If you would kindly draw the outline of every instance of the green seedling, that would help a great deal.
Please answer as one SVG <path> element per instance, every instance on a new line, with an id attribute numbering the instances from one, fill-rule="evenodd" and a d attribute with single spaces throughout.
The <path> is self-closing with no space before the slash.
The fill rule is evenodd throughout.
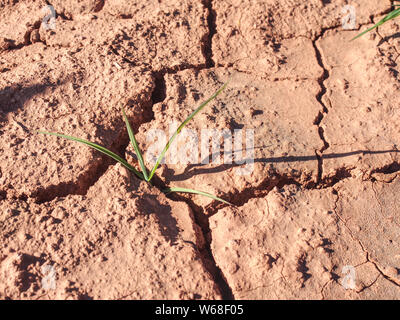
<path id="1" fill-rule="evenodd" d="M 380 26 L 386 22 L 400 16 L 400 4 L 392 5 L 396 8 L 398 9 L 395 9 L 392 11 L 386 16 L 376 24 L 370 28 L 361 33 L 352 39 L 352 41 L 360 37 L 376 28 Z M 394 2 L 396 2 L 400 3 L 400 0 L 398 0 Z"/>
<path id="2" fill-rule="evenodd" d="M 153 168 L 149 174 L 144 163 L 143 156 L 125 112 L 124 108 L 122 107 L 123 116 L 128 133 L 131 142 L 137 157 L 141 171 L 139 171 L 120 156 L 105 148 L 97 144 L 83 139 L 58 133 L 39 131 L 38 132 L 42 134 L 51 135 L 82 143 L 110 157 L 121 164 L 136 175 L 137 177 L 150 183 L 156 171 L 163 159 L 166 153 L 174 140 L 188 122 L 193 119 L 195 115 L 201 111 L 205 106 L 219 95 L 226 87 L 228 83 L 225 83 L 222 87 L 215 92 L 212 96 L 205 101 L 187 117 L 177 129 L 165 146 L 158 158 Z M 162 191 L 165 193 L 177 192 L 197 194 L 231 205 L 230 203 L 218 197 L 206 192 L 183 188 L 168 188 Z"/>

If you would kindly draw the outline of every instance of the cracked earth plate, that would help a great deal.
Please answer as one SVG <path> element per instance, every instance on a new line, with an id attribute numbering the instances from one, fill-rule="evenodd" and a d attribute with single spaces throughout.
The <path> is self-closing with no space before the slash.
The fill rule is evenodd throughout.
<path id="1" fill-rule="evenodd" d="M 355 179 L 350 181 L 344 181 L 333 188 L 318 190 L 302 190 L 292 186 L 286 186 L 280 190 L 276 188 L 265 197 L 252 199 L 240 208 L 225 207 L 209 219 L 212 233 L 212 250 L 217 264 L 221 269 L 232 289 L 234 296 L 242 299 L 398 299 L 400 295 L 398 268 L 399 262 L 398 250 L 400 245 L 398 219 L 398 209 L 399 203 L 394 192 L 399 189 L 399 178 L 391 184 L 364 182 Z"/>
<path id="2" fill-rule="evenodd" d="M 192 212 L 185 203 L 168 200 L 164 194 L 133 177 L 120 165 L 110 168 L 84 196 L 71 195 L 38 205 L 31 201 L 0 201 L 2 247 L 0 251 L 0 298 L 27 299 L 203 299 L 220 299 L 221 295 L 211 275 L 206 268 L 201 251 L 204 246 L 204 240 L 198 226 L 194 223 Z M 43 271 L 45 265 L 52 266 L 57 277 L 54 290 L 46 290 L 41 279 L 49 276 L 49 272 Z"/>
<path id="3" fill-rule="evenodd" d="M 399 162 L 400 156 L 398 148 L 399 135 L 398 124 L 400 120 L 400 113 L 398 108 L 399 90 L 399 82 L 396 76 L 396 68 L 390 65 L 391 55 L 385 56 L 380 48 L 384 42 L 381 37 L 370 35 L 353 42 L 348 41 L 357 33 L 346 33 L 335 31 L 328 31 L 325 35 L 317 44 L 321 51 L 323 60 L 329 73 L 329 77 L 324 83 L 328 91 L 323 98 L 327 111 L 320 124 L 324 131 L 324 136 L 330 147 L 324 151 L 323 160 L 323 174 L 322 178 L 328 181 L 337 176 L 350 176 L 353 169 L 355 175 L 369 175 L 373 172 L 388 167 L 394 163 Z M 338 48 L 337 43 L 343 44 Z"/>

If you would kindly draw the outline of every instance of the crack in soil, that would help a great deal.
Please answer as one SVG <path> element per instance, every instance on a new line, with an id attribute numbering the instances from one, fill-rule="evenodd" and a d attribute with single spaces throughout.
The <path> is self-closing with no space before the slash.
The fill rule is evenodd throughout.
<path id="1" fill-rule="evenodd" d="M 288 185 L 295 185 L 300 187 L 302 185 L 308 185 L 313 184 L 311 180 L 300 182 L 295 179 L 295 177 L 291 177 L 283 174 L 275 173 L 275 175 L 271 177 L 264 179 L 258 186 L 254 186 L 246 188 L 240 192 L 235 192 L 222 195 L 225 199 L 232 204 L 237 207 L 242 207 L 252 199 L 257 198 L 263 198 L 267 196 L 271 190 L 276 187 L 280 189 Z M 205 208 L 206 216 L 209 218 L 218 213 L 221 209 L 229 206 L 229 205 L 215 201 Z"/>
<path id="2" fill-rule="evenodd" d="M 329 111 L 322 98 L 327 94 L 328 89 L 325 85 L 325 81 L 330 77 L 330 73 L 323 60 L 322 51 L 318 45 L 318 41 L 323 38 L 323 37 L 328 30 L 334 30 L 342 26 L 338 25 L 328 28 L 323 29 L 321 33 L 312 40 L 312 42 L 315 52 L 318 64 L 323 70 L 322 75 L 317 79 L 320 86 L 320 90 L 316 97 L 317 100 L 322 107 L 315 119 L 313 123 L 318 127 L 318 133 L 320 138 L 323 143 L 323 147 L 319 150 L 315 151 L 318 163 L 318 170 L 316 186 L 323 185 L 324 188 L 329 187 L 346 178 L 351 177 L 350 169 L 343 168 L 337 171 L 334 177 L 330 177 L 322 180 L 323 170 L 323 154 L 330 146 L 325 136 L 323 127 L 320 124 Z M 383 12 L 375 15 L 370 15 L 370 23 L 361 23 L 360 27 L 373 23 L 373 19 L 388 13 L 392 10 L 388 9 Z"/>
<path id="3" fill-rule="evenodd" d="M 203 236 L 205 243 L 204 249 L 195 248 L 198 250 L 203 265 L 212 277 L 220 292 L 223 300 L 235 300 L 232 290 L 229 284 L 222 271 L 218 266 L 213 255 L 211 247 L 212 239 L 212 235 L 209 224 L 209 220 L 210 216 L 205 214 L 205 210 L 201 207 L 196 205 L 192 200 L 181 195 L 175 193 L 173 194 L 168 194 L 167 196 L 170 200 L 184 202 L 189 206 L 193 213 L 194 218 L 194 222 L 199 226 Z"/>
<path id="4" fill-rule="evenodd" d="M 380 173 L 387 175 L 392 175 L 390 174 L 396 173 L 400 171 L 400 163 L 396 161 L 394 161 L 394 162 L 385 166 L 381 168 L 373 169 L 375 170 L 371 171 L 371 177 L 373 174 Z M 394 177 L 391 182 L 395 179 Z"/>
<path id="5" fill-rule="evenodd" d="M 212 58 L 213 54 L 212 49 L 212 39 L 215 34 L 216 34 L 216 13 L 213 9 L 212 4 L 212 0 L 202 0 L 202 3 L 204 7 L 207 11 L 208 12 L 207 19 L 208 29 L 208 33 L 203 37 L 201 46 L 203 55 L 205 59 L 207 68 L 210 68 L 215 66 L 215 64 Z"/>
<path id="6" fill-rule="evenodd" d="M 192 209 L 195 224 L 199 225 L 205 244 L 204 249 L 197 248 L 203 265 L 212 278 L 219 290 L 224 300 L 235 300 L 232 290 L 223 273 L 216 263 L 211 247 L 212 237 L 209 225 L 209 216 L 205 214 L 204 209 L 194 204 L 192 200 L 175 193 L 176 194 L 168 194 L 167 197 L 174 201 L 179 201 L 184 202 Z M 216 15 L 212 8 L 212 0 L 205 0 L 202 2 L 208 13 L 207 20 L 209 32 L 203 37 L 201 46 L 202 52 L 205 59 L 205 64 L 197 65 L 183 65 L 172 68 L 165 68 L 161 70 L 152 72 L 155 79 L 155 87 L 152 94 L 152 103 L 154 104 L 163 102 L 166 98 L 166 87 L 165 74 L 175 74 L 180 71 L 190 69 L 198 70 L 209 69 L 215 66 L 212 56 L 212 38 L 216 32 Z M 154 186 L 161 190 L 165 188 L 164 182 L 155 175 Z"/>
<path id="7" fill-rule="evenodd" d="M 194 204 L 192 200 L 175 193 L 176 194 L 168 194 L 167 197 L 174 201 L 179 201 L 184 202 L 192 209 L 195 224 L 199 225 L 205 244 L 204 249 L 197 248 L 203 265 L 210 275 L 221 293 L 222 299 L 227 300 L 235 300 L 232 290 L 223 273 L 216 263 L 211 247 L 212 237 L 209 225 L 209 220 L 210 216 L 205 214 L 204 209 Z M 212 38 L 216 32 L 216 15 L 212 8 L 212 0 L 203 0 L 202 2 L 205 8 L 208 12 L 207 20 L 209 32 L 203 37 L 201 47 L 202 52 L 205 59 L 205 64 L 196 66 L 192 65 L 185 65 L 172 68 L 166 68 L 162 70 L 153 72 L 155 80 L 155 87 L 152 94 L 152 100 L 153 104 L 160 103 L 166 99 L 166 89 L 165 74 L 174 74 L 180 71 L 188 69 L 200 70 L 209 69 L 215 66 L 212 56 Z M 161 179 L 156 176 L 154 185 L 161 190 L 165 187 Z"/>
<path id="8" fill-rule="evenodd" d="M 378 274 L 378 275 L 370 284 L 366 285 L 362 288 L 359 290 L 355 292 L 358 294 L 360 294 L 361 293 L 367 289 L 373 286 L 381 276 L 381 274 Z"/>
<path id="9" fill-rule="evenodd" d="M 152 99 L 153 105 L 154 107 L 154 104 L 163 102 L 166 98 L 166 87 L 165 74 L 161 73 L 154 73 L 155 83 L 155 87 L 152 94 Z M 154 116 L 153 119 L 151 120 L 154 120 Z"/>
<path id="10" fill-rule="evenodd" d="M 355 167 L 341 167 L 335 171 L 335 174 L 324 178 L 323 179 L 321 178 L 317 187 L 317 188 L 322 189 L 324 189 L 332 187 L 341 181 L 352 177 L 352 171 L 357 168 Z"/>
<path id="11" fill-rule="evenodd" d="M 338 183 L 346 179 L 352 178 L 352 171 L 358 168 L 356 166 L 352 166 L 350 167 L 342 167 L 336 170 L 335 174 L 321 179 L 319 185 L 315 186 L 316 185 L 310 185 L 310 187 L 305 186 L 308 189 L 313 189 L 317 188 L 320 189 L 326 189 L 334 186 Z M 379 173 L 390 176 L 396 173 L 400 172 L 400 163 L 396 161 L 391 162 L 393 163 L 383 166 L 385 167 L 375 169 L 370 172 L 364 172 L 362 176 L 367 175 L 362 181 L 373 181 L 371 182 L 377 181 L 381 183 L 389 184 L 396 180 L 398 176 L 397 174 L 392 177 L 387 181 L 378 179 L 373 175 Z"/>
<path id="12" fill-rule="evenodd" d="M 322 57 L 321 50 L 318 46 L 317 42 L 322 38 L 325 33 L 327 29 L 324 29 L 321 33 L 316 39 L 312 41 L 316 56 L 318 64 L 324 71 L 318 79 L 318 82 L 320 86 L 320 90 L 317 95 L 316 98 L 319 103 L 322 107 L 322 111 L 319 112 L 313 124 L 318 127 L 318 132 L 319 136 L 323 143 L 323 147 L 319 150 L 316 150 L 315 153 L 318 161 L 318 165 L 317 184 L 321 182 L 323 171 L 323 152 L 329 148 L 329 144 L 326 139 L 324 135 L 324 130 L 321 123 L 325 115 L 328 114 L 328 109 L 323 101 L 323 98 L 327 92 L 327 88 L 324 83 L 328 79 L 330 75 L 328 70 L 325 66 Z"/>
<path id="13" fill-rule="evenodd" d="M 379 267 L 377 262 L 370 258 L 369 252 L 364 248 L 360 240 L 359 242 L 362 249 L 366 254 L 367 261 L 373 264 L 376 269 L 386 280 L 399 287 L 400 287 L 400 281 L 389 276 L 384 273 Z"/>

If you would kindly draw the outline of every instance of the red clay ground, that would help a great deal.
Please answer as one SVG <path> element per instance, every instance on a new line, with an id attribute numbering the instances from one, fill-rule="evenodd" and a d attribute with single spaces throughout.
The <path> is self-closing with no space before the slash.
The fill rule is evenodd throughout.
<path id="1" fill-rule="evenodd" d="M 399 85 L 400 20 L 391 22 L 354 42 L 349 41 L 359 30 L 344 30 L 341 23 L 343 6 L 350 3 L 356 10 L 357 28 L 365 29 L 390 11 L 390 1 L 358 0 L 347 1 L 209 0 L 188 1 L 56 0 L 51 2 L 57 13 L 56 30 L 45 30 L 41 24 L 45 1 L 0 1 L 0 172 L 0 299 L 400 299 L 400 293 L 400 157 L 398 146 L 400 136 Z M 34 133 L 38 130 L 56 131 L 92 140 L 135 162 L 121 114 L 120 103 L 124 105 L 143 149 L 150 147 L 145 138 L 152 128 L 168 131 L 170 123 L 181 121 L 229 78 L 229 87 L 187 126 L 193 130 L 210 129 L 254 129 L 254 170 L 248 175 L 237 175 L 238 165 L 208 164 L 175 164 L 159 167 L 154 188 L 139 180 L 120 165 L 81 144 Z M 164 183 L 170 186 L 193 188 L 213 193 L 235 204 L 226 206 L 201 196 L 166 196 L 158 189 Z M 53 266 L 55 287 L 44 286 L 51 275 L 43 266 Z"/>

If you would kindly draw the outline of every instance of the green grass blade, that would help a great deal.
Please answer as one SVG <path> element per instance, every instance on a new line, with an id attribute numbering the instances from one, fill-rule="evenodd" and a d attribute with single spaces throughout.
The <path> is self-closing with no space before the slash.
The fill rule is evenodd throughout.
<path id="1" fill-rule="evenodd" d="M 145 181 L 149 181 L 149 180 L 146 167 L 144 163 L 143 157 L 132 129 L 129 122 L 124 109 L 122 106 L 122 110 L 125 122 L 129 136 L 131 142 L 138 158 L 139 163 L 144 176 Z"/>
<path id="2" fill-rule="evenodd" d="M 109 150 L 99 145 L 86 140 L 62 134 L 56 133 L 46 132 L 42 131 L 38 131 L 38 133 L 55 136 L 82 143 L 110 157 L 119 162 L 128 169 L 136 174 L 139 178 L 143 179 L 144 178 L 142 174 L 138 171 L 125 160 L 116 154 Z"/>
<path id="3" fill-rule="evenodd" d="M 216 200 L 232 206 L 234 205 L 214 195 L 204 192 L 191 189 L 175 187 L 176 188 L 169 188 L 162 191 L 166 193 L 176 192 L 189 193 L 196 194 L 200 195 L 205 196 L 214 200 Z"/>
<path id="4" fill-rule="evenodd" d="M 370 28 L 361 33 L 352 39 L 350 40 L 352 41 L 360 37 L 374 29 L 380 26 L 386 22 L 400 16 L 400 8 L 399 8 L 397 9 L 396 9 L 391 12 L 376 24 Z M 398 6 L 397 4 L 396 6 Z"/>
<path id="5" fill-rule="evenodd" d="M 190 115 L 185 119 L 167 143 L 163 150 L 159 156 L 151 172 L 149 178 L 148 182 L 149 181 L 151 180 L 156 170 L 164 157 L 166 152 L 176 137 L 187 123 L 199 112 L 211 101 L 217 97 L 226 87 L 228 83 L 228 81 L 209 98 L 205 101 Z"/>

